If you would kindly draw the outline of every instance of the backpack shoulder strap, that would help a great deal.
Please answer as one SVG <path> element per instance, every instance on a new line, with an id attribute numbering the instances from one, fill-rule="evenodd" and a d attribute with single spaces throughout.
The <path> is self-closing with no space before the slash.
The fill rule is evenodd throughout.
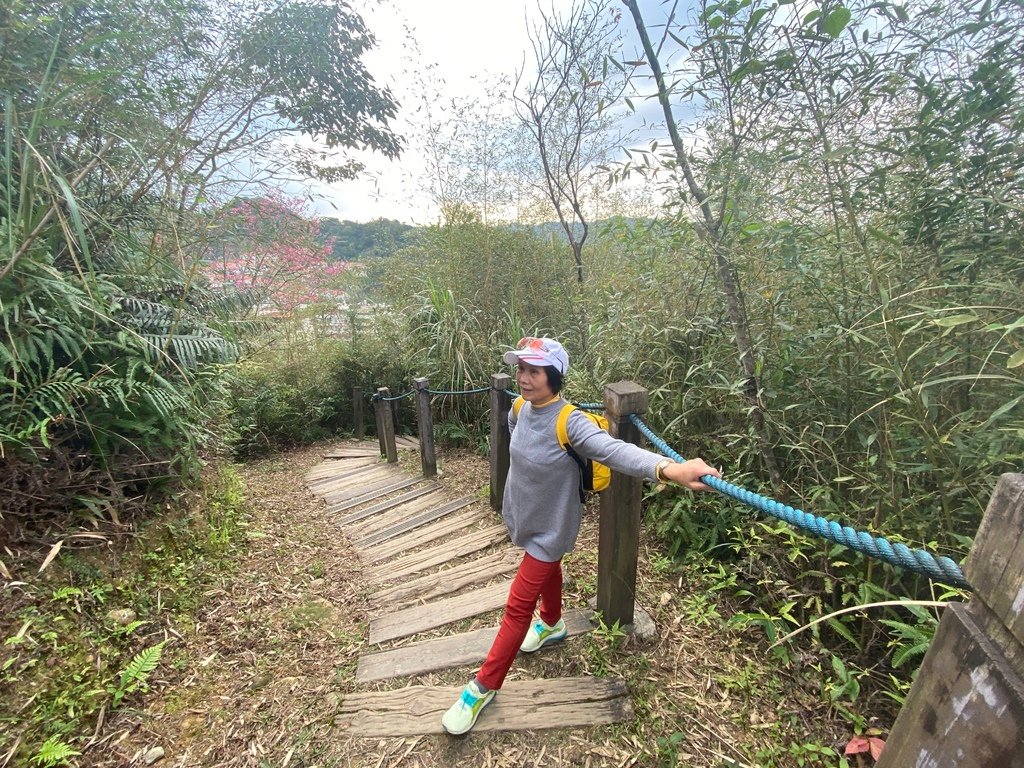
<path id="1" fill-rule="evenodd" d="M 569 417 L 573 411 L 578 409 L 570 403 L 566 403 L 559 412 L 556 422 L 556 434 L 560 447 L 564 450 L 571 448 L 571 442 L 568 436 L 567 428 L 567 424 Z"/>
<path id="2" fill-rule="evenodd" d="M 525 403 L 525 399 L 521 396 L 517 396 L 512 405 L 512 409 L 513 413 L 517 419 L 524 403 Z"/>

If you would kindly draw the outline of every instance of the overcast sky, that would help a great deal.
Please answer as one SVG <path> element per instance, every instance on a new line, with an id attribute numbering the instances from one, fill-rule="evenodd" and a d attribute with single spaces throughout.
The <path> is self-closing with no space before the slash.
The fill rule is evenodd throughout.
<path id="1" fill-rule="evenodd" d="M 531 58 L 526 26 L 540 18 L 536 0 L 364 0 L 356 5 L 377 41 L 377 48 L 364 58 L 373 77 L 392 91 L 403 105 L 395 129 L 405 136 L 419 128 L 414 109 L 425 76 L 429 87 L 435 87 L 453 99 L 481 99 L 486 84 L 503 75 L 511 76 Z M 375 155 L 359 155 L 368 171 L 358 180 L 313 188 L 314 195 L 323 198 L 314 205 L 318 214 L 363 222 L 383 217 L 419 224 L 432 223 L 437 217 L 418 181 L 423 168 L 415 152 L 405 152 L 399 161 L 389 162 Z M 653 25 L 663 12 L 660 0 L 649 0 L 640 4 L 650 8 L 644 19 Z M 571 0 L 542 0 L 544 9 L 568 10 Z M 627 40 L 626 50 L 635 50 L 635 29 Z M 630 22 L 628 11 L 621 5 L 625 21 Z"/>

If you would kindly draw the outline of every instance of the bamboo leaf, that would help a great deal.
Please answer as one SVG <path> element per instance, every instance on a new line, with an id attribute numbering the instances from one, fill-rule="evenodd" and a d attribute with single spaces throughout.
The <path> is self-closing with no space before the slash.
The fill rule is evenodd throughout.
<path id="1" fill-rule="evenodd" d="M 65 541 L 62 539 L 55 543 L 51 548 L 47 555 L 44 559 L 37 573 L 42 573 L 52 562 L 58 555 Z"/>
<path id="2" fill-rule="evenodd" d="M 978 321 L 979 317 L 975 313 L 971 312 L 933 319 L 932 323 L 937 326 L 944 328 L 950 328 Z"/>
<path id="3" fill-rule="evenodd" d="M 849 23 L 852 17 L 851 11 L 843 6 L 839 6 L 831 11 L 821 22 L 821 30 L 834 39 L 837 38 Z"/>

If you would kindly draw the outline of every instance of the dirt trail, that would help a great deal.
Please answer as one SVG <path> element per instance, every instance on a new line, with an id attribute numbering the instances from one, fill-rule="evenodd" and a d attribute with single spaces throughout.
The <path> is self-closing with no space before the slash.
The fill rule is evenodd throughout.
<path id="1" fill-rule="evenodd" d="M 684 577 L 672 572 L 651 573 L 652 552 L 641 552 L 640 599 L 654 614 L 660 637 L 638 648 L 601 634 L 531 659 L 511 676 L 548 677 L 589 674 L 622 676 L 628 681 L 637 711 L 636 721 L 620 726 L 587 729 L 352 741 L 332 725 L 339 702 L 352 689 L 356 661 L 365 644 L 370 611 L 358 561 L 324 506 L 305 486 L 304 474 L 322 460 L 323 444 L 240 467 L 252 511 L 245 548 L 234 572 L 207 595 L 190 628 L 179 628 L 180 642 L 161 667 L 143 711 L 122 712 L 105 724 L 102 748 L 85 756 L 90 766 L 140 765 L 163 749 L 154 766 L 326 766 L 438 768 L 442 766 L 700 766 L 788 764 L 777 741 L 784 730 L 813 731 L 811 716 L 798 691 L 787 697 L 774 671 L 766 674 L 754 639 L 724 631 L 715 603 L 703 595 L 688 595 Z M 585 519 L 578 550 L 566 559 L 566 572 L 573 580 L 566 601 L 583 603 L 592 595 L 596 560 L 596 519 L 591 512 Z M 488 474 L 484 459 L 460 453 L 441 458 L 445 484 L 455 493 L 480 492 Z M 458 670 L 416 682 L 455 684 L 464 682 L 470 670 Z M 482 625 L 494 625 L 496 616 L 484 617 Z"/>

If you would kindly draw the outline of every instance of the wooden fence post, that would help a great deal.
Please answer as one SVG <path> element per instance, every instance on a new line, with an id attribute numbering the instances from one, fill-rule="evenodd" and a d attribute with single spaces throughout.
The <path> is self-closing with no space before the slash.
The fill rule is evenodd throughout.
<path id="1" fill-rule="evenodd" d="M 1021 768 L 1024 764 L 1024 534 L 1024 474 L 1001 475 L 963 569 L 974 592 L 968 603 L 953 603 L 946 609 L 914 683 L 897 718 L 878 764 L 878 768 L 922 766 L 929 768 Z"/>
<path id="2" fill-rule="evenodd" d="M 414 379 L 414 388 L 416 392 L 416 415 L 418 428 L 422 471 L 425 478 L 432 478 L 437 476 L 436 457 L 433 430 L 431 406 L 428 379 L 422 377 Z"/>
<path id="3" fill-rule="evenodd" d="M 386 398 L 390 397 L 390 390 L 386 387 L 377 388 L 378 398 L 375 403 L 375 411 L 381 455 L 386 455 L 388 463 L 397 463 L 397 451 L 393 415 L 391 404 Z"/>
<path id="4" fill-rule="evenodd" d="M 354 436 L 358 440 L 363 440 L 365 432 L 364 427 L 363 387 L 353 387 L 352 393 L 353 403 Z"/>
<path id="5" fill-rule="evenodd" d="M 608 627 L 618 621 L 620 626 L 624 627 L 633 623 L 636 586 L 642 488 L 642 479 L 613 472 L 609 488 L 601 494 L 598 555 L 597 599 L 596 606 Z M 627 416 L 632 413 L 640 415 L 646 412 L 648 405 L 648 391 L 636 383 L 627 381 L 606 385 L 604 394 L 605 412 L 608 419 L 610 433 L 622 440 L 640 445 L 643 437 Z"/>
<path id="6" fill-rule="evenodd" d="M 512 378 L 507 374 L 492 374 L 491 379 L 490 406 L 490 475 L 489 479 L 490 491 L 490 504 L 493 510 L 500 510 L 502 506 L 503 494 L 509 468 L 510 459 L 509 454 L 510 435 L 508 429 L 508 415 L 512 401 L 507 392 L 512 383 Z"/>
<path id="7" fill-rule="evenodd" d="M 386 443 L 384 435 L 383 419 L 383 415 L 385 411 L 384 404 L 381 400 L 383 393 L 388 392 L 387 388 L 378 388 L 373 399 L 373 403 L 375 423 L 375 429 L 379 444 L 379 451 L 382 456 L 386 455 Z"/>

